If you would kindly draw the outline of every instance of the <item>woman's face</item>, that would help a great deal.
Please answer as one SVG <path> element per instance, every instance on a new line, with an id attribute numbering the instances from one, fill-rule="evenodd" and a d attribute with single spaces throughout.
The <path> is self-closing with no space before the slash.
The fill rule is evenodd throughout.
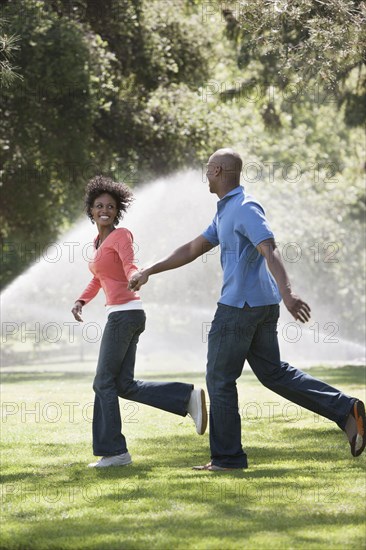
<path id="1" fill-rule="evenodd" d="M 117 204 L 115 200 L 109 193 L 104 193 L 95 199 L 94 203 L 91 209 L 92 216 L 97 225 L 102 226 L 106 226 L 113 225 L 115 218 L 117 214 Z"/>

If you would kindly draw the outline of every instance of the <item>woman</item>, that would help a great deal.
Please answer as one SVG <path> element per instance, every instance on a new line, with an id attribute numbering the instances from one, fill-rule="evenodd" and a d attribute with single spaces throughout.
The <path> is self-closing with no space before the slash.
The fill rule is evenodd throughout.
<path id="1" fill-rule="evenodd" d="M 153 382 L 146 382 L 134 379 L 134 372 L 136 349 L 140 334 L 144 331 L 146 318 L 140 297 L 137 292 L 128 289 L 129 280 L 138 271 L 134 262 L 133 237 L 128 229 L 115 227 L 133 200 L 133 196 L 126 184 L 113 182 L 109 177 L 97 176 L 90 180 L 86 187 L 85 204 L 86 213 L 93 223 L 97 224 L 98 234 L 95 240 L 95 256 L 89 264 L 93 277 L 90 283 L 75 303 L 72 312 L 77 321 L 81 321 L 82 307 L 94 298 L 102 286 L 105 294 L 108 318 L 102 338 L 96 374 L 93 386 L 95 397 L 93 419 L 93 451 L 95 456 L 101 456 L 100 461 L 88 465 L 91 467 L 103 467 L 125 465 L 132 463 L 131 457 L 127 449 L 125 438 L 121 432 L 121 420 L 118 399 L 120 397 L 146 404 L 183 416 L 189 414 L 195 422 L 197 433 L 204 434 L 207 424 L 207 415 L 204 391 L 200 389 L 194 389 L 193 385 L 176 382 L 167 383 Z"/>

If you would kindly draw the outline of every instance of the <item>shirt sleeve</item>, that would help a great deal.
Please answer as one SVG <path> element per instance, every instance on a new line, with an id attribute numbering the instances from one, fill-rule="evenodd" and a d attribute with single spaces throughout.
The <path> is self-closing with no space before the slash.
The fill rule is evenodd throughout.
<path id="1" fill-rule="evenodd" d="M 85 305 L 93 299 L 98 293 L 101 287 L 101 284 L 98 278 L 94 276 L 79 298 L 75 301 L 84 301 Z"/>
<path id="2" fill-rule="evenodd" d="M 138 268 L 135 263 L 135 247 L 132 234 L 129 230 L 125 229 L 125 231 L 121 232 L 121 238 L 114 242 L 113 247 L 116 252 L 121 260 L 123 267 L 127 280 L 130 280 L 134 273 L 138 272 Z"/>
<path id="3" fill-rule="evenodd" d="M 219 241 L 217 231 L 217 225 L 216 218 L 217 220 L 217 215 L 216 215 L 213 220 L 212 222 L 202 234 L 203 237 L 210 242 L 213 246 L 217 246 L 219 245 Z"/>
<path id="4" fill-rule="evenodd" d="M 260 205 L 253 202 L 248 202 L 243 205 L 243 208 L 241 224 L 241 229 L 255 247 L 256 246 L 266 239 L 273 239 L 274 235 L 270 228 L 263 209 Z"/>

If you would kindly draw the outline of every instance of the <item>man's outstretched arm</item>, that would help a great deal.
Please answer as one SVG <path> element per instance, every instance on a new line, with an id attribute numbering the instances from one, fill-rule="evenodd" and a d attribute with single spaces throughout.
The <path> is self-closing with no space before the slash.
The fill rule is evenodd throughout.
<path id="1" fill-rule="evenodd" d="M 283 299 L 285 305 L 295 319 L 304 322 L 308 321 L 310 318 L 310 308 L 308 304 L 304 302 L 301 298 L 292 292 L 290 280 L 286 271 L 279 251 L 273 239 L 268 239 L 258 244 L 256 248 L 265 258 L 269 269 L 276 281 Z"/>
<path id="2" fill-rule="evenodd" d="M 150 275 L 177 268 L 187 264 L 193 261 L 200 256 L 212 249 L 215 246 L 211 243 L 201 235 L 200 236 L 178 248 L 165 258 L 133 275 L 129 281 L 129 290 L 139 290 L 148 280 Z"/>

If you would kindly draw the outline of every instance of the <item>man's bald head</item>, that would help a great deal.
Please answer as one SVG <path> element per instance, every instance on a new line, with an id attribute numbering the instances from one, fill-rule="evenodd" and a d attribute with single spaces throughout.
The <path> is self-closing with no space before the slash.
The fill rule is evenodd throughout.
<path id="1" fill-rule="evenodd" d="M 214 152 L 209 159 L 207 174 L 210 184 L 210 190 L 215 193 L 220 194 L 228 189 L 234 188 L 240 184 L 240 179 L 242 167 L 242 160 L 239 154 L 230 148 L 221 148 Z"/>
<path id="2" fill-rule="evenodd" d="M 230 148 L 222 148 L 215 151 L 210 158 L 209 162 L 213 162 L 218 165 L 222 167 L 224 171 L 230 172 L 239 176 L 240 179 L 240 175 L 242 168 L 242 160 L 239 154 Z"/>

